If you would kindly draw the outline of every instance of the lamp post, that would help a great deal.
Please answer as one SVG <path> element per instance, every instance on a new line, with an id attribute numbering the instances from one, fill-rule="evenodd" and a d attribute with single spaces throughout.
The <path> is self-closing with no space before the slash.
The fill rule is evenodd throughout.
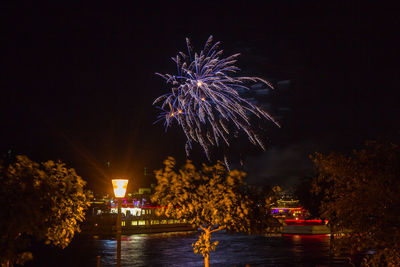
<path id="1" fill-rule="evenodd" d="M 112 181 L 114 193 L 117 200 L 118 205 L 117 226 L 116 230 L 117 230 L 116 236 L 117 238 L 117 262 L 116 267 L 120 267 L 121 257 L 121 217 L 122 199 L 125 195 L 128 183 L 128 180 L 124 179 L 113 179 Z"/>

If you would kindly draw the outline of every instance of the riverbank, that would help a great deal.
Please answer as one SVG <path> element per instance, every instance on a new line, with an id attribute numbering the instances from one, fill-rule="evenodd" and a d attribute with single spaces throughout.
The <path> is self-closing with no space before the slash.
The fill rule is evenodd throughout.
<path id="1" fill-rule="evenodd" d="M 282 227 L 282 234 L 292 234 L 311 235 L 330 234 L 330 232 L 329 228 L 325 225 L 288 225 Z"/>
<path id="2" fill-rule="evenodd" d="M 162 233 L 175 232 L 194 231 L 196 230 L 192 225 L 184 223 L 174 223 L 170 224 L 138 225 L 131 225 L 121 227 L 123 236 L 124 235 L 141 234 Z M 82 230 L 81 235 L 100 235 L 104 236 L 111 235 L 115 235 L 116 231 L 114 225 L 100 225 L 94 226 L 89 228 L 87 227 Z"/>
<path id="3" fill-rule="evenodd" d="M 152 224 L 153 221 L 142 221 L 145 223 L 142 225 L 134 225 L 129 223 L 125 223 L 121 228 L 124 235 L 139 234 L 162 233 L 172 232 L 191 231 L 196 231 L 196 228 L 189 224 L 185 223 L 174 223 Z M 309 235 L 330 234 L 329 228 L 324 223 L 323 225 L 314 223 L 290 223 L 289 221 L 289 226 L 285 223 L 281 228 L 280 234 L 298 234 Z M 115 235 L 116 231 L 115 224 L 113 223 L 104 224 L 98 223 L 91 223 L 83 226 L 81 234 L 86 235 L 99 235 L 106 236 Z"/>

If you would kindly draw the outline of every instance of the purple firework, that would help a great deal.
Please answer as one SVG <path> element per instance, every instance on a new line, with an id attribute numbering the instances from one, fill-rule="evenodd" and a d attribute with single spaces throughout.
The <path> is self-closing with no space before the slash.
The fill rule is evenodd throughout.
<path id="1" fill-rule="evenodd" d="M 228 135 L 233 131 L 244 131 L 251 143 L 265 149 L 260 137 L 251 129 L 250 118 L 251 114 L 261 118 L 265 118 L 280 126 L 269 114 L 240 96 L 237 89 L 250 89 L 245 83 L 252 82 L 261 82 L 272 88 L 271 84 L 265 80 L 257 77 L 246 77 L 234 76 L 240 69 L 234 65 L 239 54 L 235 54 L 225 58 L 222 57 L 222 50 L 218 49 L 220 42 L 213 43 L 213 38 L 211 35 L 200 53 L 194 53 L 188 38 L 186 38 L 187 48 L 187 54 L 180 52 L 172 59 L 177 65 L 177 75 L 155 73 L 165 79 L 167 84 L 171 86 L 171 91 L 155 99 L 153 105 L 159 103 L 159 107 L 162 111 L 156 122 L 164 120 L 164 124 L 167 129 L 174 120 L 182 127 L 187 139 L 185 148 L 188 156 L 193 142 L 200 143 L 209 159 L 209 147 L 219 146 L 222 141 L 229 146 L 229 140 Z"/>

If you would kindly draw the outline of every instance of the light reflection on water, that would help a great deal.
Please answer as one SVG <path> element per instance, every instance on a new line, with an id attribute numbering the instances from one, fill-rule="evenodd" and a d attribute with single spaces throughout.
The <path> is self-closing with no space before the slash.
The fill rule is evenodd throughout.
<path id="1" fill-rule="evenodd" d="M 211 254 L 210 262 L 212 266 L 244 266 L 248 263 L 252 266 L 328 266 L 329 236 L 323 235 L 306 236 L 302 235 L 270 236 L 251 236 L 240 234 L 229 235 L 225 233 L 214 233 L 213 237 L 220 242 L 215 252 Z M 121 266 L 204 266 L 202 255 L 193 254 L 191 244 L 196 241 L 197 233 L 191 232 L 182 232 L 180 233 L 145 234 L 139 234 L 123 237 L 121 245 L 122 251 Z M 96 255 L 101 256 L 101 266 L 115 266 L 116 246 L 116 241 L 99 237 L 99 238 L 80 237 L 74 240 L 68 248 L 63 251 L 57 251 L 51 254 L 47 253 L 45 257 L 39 253 L 35 261 L 26 266 L 96 266 Z"/>

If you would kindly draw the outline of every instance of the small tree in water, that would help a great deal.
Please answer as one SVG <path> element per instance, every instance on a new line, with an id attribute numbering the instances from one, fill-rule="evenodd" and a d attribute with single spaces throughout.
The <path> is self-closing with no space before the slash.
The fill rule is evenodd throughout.
<path id="1" fill-rule="evenodd" d="M 278 224 L 270 214 L 270 207 L 275 200 L 273 189 L 267 195 L 252 190 L 242 181 L 246 175 L 243 171 L 235 170 L 228 172 L 220 161 L 215 166 L 208 166 L 204 164 L 201 170 L 197 170 L 190 160 L 179 170 L 175 169 L 176 161 L 170 156 L 164 163 L 164 169 L 156 171 L 156 177 L 158 182 L 151 200 L 167 207 L 160 212 L 167 216 L 179 219 L 183 219 L 202 230 L 198 240 L 192 245 L 195 253 L 200 253 L 204 258 L 205 266 L 209 267 L 209 254 L 218 246 L 218 241 L 211 242 L 211 233 L 225 229 L 231 231 L 253 233 L 271 230 Z"/>

